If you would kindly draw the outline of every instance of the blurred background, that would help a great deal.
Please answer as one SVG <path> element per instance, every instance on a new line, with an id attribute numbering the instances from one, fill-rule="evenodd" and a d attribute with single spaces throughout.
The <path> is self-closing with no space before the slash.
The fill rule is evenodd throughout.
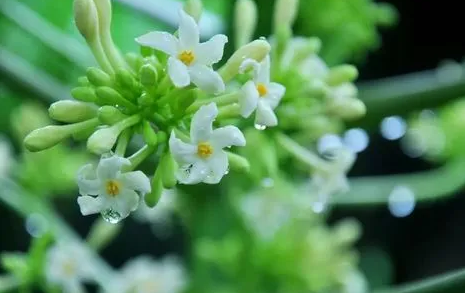
<path id="1" fill-rule="evenodd" d="M 323 56 L 330 65 L 345 62 L 356 64 L 360 72 L 359 84 L 363 86 L 376 79 L 435 69 L 446 60 L 461 62 L 465 48 L 465 40 L 460 29 L 463 10 L 457 1 L 423 1 L 387 0 L 399 11 L 396 24 L 389 19 L 379 19 L 380 27 L 374 26 L 361 16 L 360 10 L 371 1 L 357 0 L 301 0 L 301 8 L 295 34 L 317 36 L 323 40 Z M 39 124 L 46 124 L 46 116 L 37 114 L 55 100 L 68 97 L 70 89 L 87 66 L 95 64 L 90 53 L 74 25 L 71 0 L 1 0 L 0 5 L 0 138 L 8 141 L 15 159 L 22 152 L 21 137 Z M 391 283 L 403 283 L 465 266 L 465 216 L 462 211 L 465 200 L 457 191 L 454 196 L 441 200 L 415 205 L 399 214 L 385 205 L 335 208 L 329 222 L 350 216 L 359 219 L 363 225 L 363 236 L 357 247 L 362 254 L 361 265 L 371 284 L 376 287 Z M 78 194 L 72 182 L 73 174 L 69 166 L 78 166 L 87 160 L 86 154 L 75 152 L 68 157 L 69 149 L 53 149 L 53 156 L 36 157 L 22 165 L 18 180 L 31 191 L 40 195 L 51 194 L 58 195 L 54 202 L 59 213 L 82 235 L 86 234 L 93 219 L 81 216 L 74 200 L 68 200 Z M 369 134 L 369 145 L 360 155 L 349 176 L 365 176 L 408 173 L 436 168 L 437 164 L 422 157 L 413 156 L 403 147 L 400 139 L 405 132 L 406 122 L 397 118 L 408 118 L 407 112 L 398 116 L 381 118 L 365 127 Z M 175 27 L 178 2 L 165 0 L 119 0 L 114 2 L 113 34 L 116 42 L 123 52 L 137 51 L 135 37 L 150 30 Z M 144 253 L 160 255 L 170 252 L 183 254 L 185 233 L 175 220 L 169 234 L 152 233 L 150 224 L 141 224 L 129 217 L 122 232 L 112 245 L 102 251 L 102 255 L 111 264 L 117 267 L 133 255 Z M 28 251 L 31 230 L 26 220 L 0 203 L 0 251 Z M 201 25 L 203 36 L 207 37 L 218 32 L 231 30 L 232 0 L 204 0 L 208 12 Z M 258 0 L 259 12 L 259 26 L 256 37 L 270 35 L 272 7 L 269 0 Z M 394 133 L 381 129 L 388 122 L 396 124 Z M 43 177 L 65 182 L 59 188 Z M 0 155 L 0 165 L 8 161 Z"/>

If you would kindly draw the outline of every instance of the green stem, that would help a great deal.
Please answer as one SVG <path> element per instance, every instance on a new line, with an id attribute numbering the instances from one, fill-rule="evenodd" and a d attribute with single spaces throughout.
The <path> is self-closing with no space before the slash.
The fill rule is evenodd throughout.
<path id="1" fill-rule="evenodd" d="M 107 57 L 101 43 L 100 38 L 94 38 L 94 39 L 91 43 L 89 40 L 88 45 L 92 52 L 95 58 L 100 66 L 105 72 L 109 74 L 113 74 L 114 72 L 113 67 L 112 67 L 110 62 Z"/>
<path id="2" fill-rule="evenodd" d="M 428 278 L 418 281 L 390 288 L 377 290 L 373 293 L 442 293 L 452 289 L 463 288 L 465 285 L 465 269 L 460 269 L 455 271 L 446 273 Z"/>
<path id="3" fill-rule="evenodd" d="M 393 189 L 399 186 L 404 186 L 412 191 L 415 196 L 415 201 L 418 202 L 430 201 L 451 196 L 458 190 L 465 185 L 465 176 L 463 176 L 465 169 L 465 157 L 452 160 L 441 167 L 435 170 L 419 172 L 411 174 L 401 174 L 372 177 L 358 178 L 352 179 L 350 183 L 351 188 L 349 192 L 332 198 L 333 204 L 344 205 L 382 205 L 386 204 Z"/>
<path id="4" fill-rule="evenodd" d="M 125 129 L 121 134 L 119 138 L 118 137 L 118 142 L 115 151 L 116 154 L 122 157 L 124 157 L 126 152 L 127 147 L 132 136 L 132 130 L 130 129 Z"/>
<path id="5" fill-rule="evenodd" d="M 220 107 L 218 113 L 217 119 L 219 120 L 222 119 L 233 118 L 237 117 L 240 113 L 240 108 L 239 104 L 235 103 L 233 104 L 232 104 Z"/>
<path id="6" fill-rule="evenodd" d="M 237 102 L 239 97 L 241 93 L 239 91 L 237 92 L 229 93 L 227 94 L 208 99 L 200 100 L 196 101 L 196 102 L 187 108 L 186 113 L 193 113 L 197 111 L 201 106 L 214 102 L 218 107 L 228 105 Z"/>
<path id="7" fill-rule="evenodd" d="M 130 157 L 128 158 L 132 164 L 126 168 L 125 167 L 125 171 L 128 171 L 133 170 L 143 162 L 149 156 L 156 150 L 156 147 L 146 145 L 143 147 L 138 151 Z"/>

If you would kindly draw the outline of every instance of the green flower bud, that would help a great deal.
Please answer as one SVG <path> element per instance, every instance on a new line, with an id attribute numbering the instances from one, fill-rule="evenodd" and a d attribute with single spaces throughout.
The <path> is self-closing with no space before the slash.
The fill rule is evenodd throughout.
<path id="1" fill-rule="evenodd" d="M 86 74 L 87 77 L 91 84 L 95 86 L 111 86 L 112 82 L 111 83 L 111 78 L 107 73 L 102 70 L 98 68 L 92 67 L 91 67 L 87 69 Z"/>
<path id="2" fill-rule="evenodd" d="M 398 12 L 395 7 L 388 3 L 372 3 L 372 11 L 373 9 L 372 15 L 374 15 L 377 23 L 381 26 L 389 26 L 393 25 L 397 22 L 399 17 Z"/>
<path id="3" fill-rule="evenodd" d="M 351 245 L 360 238 L 361 234 L 361 226 L 359 222 L 355 219 L 345 219 L 338 222 L 335 226 L 333 232 L 333 236 L 338 243 L 344 245 Z"/>
<path id="4" fill-rule="evenodd" d="M 157 135 L 150 123 L 151 122 L 146 121 L 145 120 L 143 124 L 142 128 L 143 127 L 142 131 L 145 142 L 150 146 L 153 147 L 157 146 L 158 142 Z"/>
<path id="5" fill-rule="evenodd" d="M 257 21 L 257 8 L 255 2 L 251 0 L 238 0 L 236 2 L 234 15 L 235 17 L 234 21 L 235 27 L 235 44 L 237 48 L 246 44 L 252 39 L 256 27 Z"/>
<path id="6" fill-rule="evenodd" d="M 140 69 L 140 81 L 143 86 L 147 87 L 151 87 L 155 85 L 157 81 L 158 77 L 158 74 L 156 69 L 153 65 L 149 64 L 144 64 Z"/>
<path id="7" fill-rule="evenodd" d="M 277 0 L 275 5 L 274 14 L 274 25 L 276 30 L 279 26 L 283 26 L 291 28 L 295 21 L 297 14 L 298 10 L 299 2 L 298 0 Z"/>
<path id="8" fill-rule="evenodd" d="M 140 48 L 140 54 L 144 57 L 148 57 L 152 56 L 155 52 L 153 48 L 148 47 L 144 46 L 141 45 Z"/>
<path id="9" fill-rule="evenodd" d="M 78 29 L 81 34 L 88 42 L 92 42 L 98 38 L 98 34 L 99 26 L 98 21 L 99 21 L 96 7 L 93 0 L 75 0 L 73 5 L 75 22 Z"/>
<path id="10" fill-rule="evenodd" d="M 76 87 L 71 90 L 71 95 L 77 100 L 84 102 L 96 102 L 97 98 L 97 97 L 94 90 L 92 88 L 88 87 Z"/>
<path id="11" fill-rule="evenodd" d="M 78 83 L 80 86 L 85 87 L 90 86 L 90 83 L 87 77 L 86 76 L 82 76 L 80 77 L 79 77 L 77 81 L 78 81 Z"/>
<path id="12" fill-rule="evenodd" d="M 98 119 L 104 124 L 109 125 L 113 125 L 127 118 L 128 118 L 128 116 L 123 114 L 122 112 L 115 107 L 111 106 L 103 106 L 98 109 Z"/>
<path id="13" fill-rule="evenodd" d="M 148 207 L 154 207 L 158 202 L 164 190 L 163 188 L 162 175 L 160 169 L 162 168 L 158 167 L 152 179 L 151 184 L 151 192 L 145 195 L 145 203 L 146 203 Z"/>
<path id="14" fill-rule="evenodd" d="M 358 119 L 362 117 L 366 114 L 366 107 L 364 103 L 360 100 L 356 98 L 352 97 L 347 97 L 342 99 L 331 99 L 328 107 L 328 111 L 336 115 L 344 120 L 354 120 Z"/>
<path id="15" fill-rule="evenodd" d="M 132 74 L 127 70 L 123 68 L 121 68 L 116 71 L 115 75 L 115 79 L 118 84 L 124 88 L 126 88 L 129 90 L 135 90 L 136 88 L 136 81 Z"/>
<path id="16" fill-rule="evenodd" d="M 200 18 L 202 13 L 203 5 L 201 0 L 187 0 L 185 4 L 184 5 L 183 10 L 188 14 L 194 18 L 196 22 L 199 22 Z"/>
<path id="17" fill-rule="evenodd" d="M 51 118 L 57 121 L 71 123 L 79 122 L 90 119 L 95 117 L 97 113 L 97 110 L 94 105 L 86 103 L 75 101 L 64 100 L 53 103 L 49 108 L 48 111 Z"/>
<path id="18" fill-rule="evenodd" d="M 336 86 L 346 82 L 351 82 L 355 80 L 358 76 L 358 71 L 356 67 L 351 65 L 342 65 L 335 67 L 331 68 L 330 72 L 325 80 L 329 86 Z"/>
<path id="19" fill-rule="evenodd" d="M 241 47 L 230 57 L 225 65 L 220 68 L 219 72 L 224 81 L 227 82 L 234 78 L 239 72 L 239 69 L 243 61 L 250 58 L 260 63 L 269 53 L 271 48 L 269 43 L 264 40 L 255 40 Z"/>
<path id="20" fill-rule="evenodd" d="M 118 92 L 112 88 L 110 87 L 99 87 L 96 91 L 97 96 L 99 99 L 103 104 L 112 105 L 117 105 L 122 106 L 130 110 L 137 110 L 136 106 L 126 99 Z"/>
<path id="21" fill-rule="evenodd" d="M 168 189 L 172 188 L 176 185 L 177 181 L 175 174 L 176 171 L 178 166 L 176 162 L 169 151 L 164 154 L 162 158 L 161 157 L 160 167 L 158 167 L 162 169 L 161 175 L 162 173 L 162 183 L 164 188 Z"/>
<path id="22" fill-rule="evenodd" d="M 125 55 L 125 59 L 126 61 L 129 65 L 135 72 L 139 72 L 140 68 L 144 65 L 144 58 L 141 56 L 137 54 L 133 53 L 128 53 Z"/>
<path id="23" fill-rule="evenodd" d="M 249 172 L 250 168 L 250 164 L 248 160 L 246 158 L 236 154 L 229 152 L 227 152 L 229 163 L 230 168 L 237 171 L 242 172 Z"/>

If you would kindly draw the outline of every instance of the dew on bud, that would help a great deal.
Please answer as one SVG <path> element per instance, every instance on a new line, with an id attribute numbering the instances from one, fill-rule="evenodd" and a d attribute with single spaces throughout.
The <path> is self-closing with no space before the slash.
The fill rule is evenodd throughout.
<path id="1" fill-rule="evenodd" d="M 254 126 L 256 129 L 261 131 L 266 129 L 267 127 L 264 125 L 259 124 L 255 124 Z"/>
<path id="2" fill-rule="evenodd" d="M 122 218 L 121 214 L 111 208 L 110 208 L 101 212 L 102 218 L 107 222 L 112 224 L 116 224 L 122 220 Z"/>

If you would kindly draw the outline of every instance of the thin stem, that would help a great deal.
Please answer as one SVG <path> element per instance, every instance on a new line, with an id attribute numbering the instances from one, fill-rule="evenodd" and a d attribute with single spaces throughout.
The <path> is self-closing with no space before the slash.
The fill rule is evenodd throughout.
<path id="1" fill-rule="evenodd" d="M 130 157 L 128 158 L 132 164 L 126 168 L 125 167 L 125 171 L 134 170 L 138 166 L 149 156 L 156 150 L 156 147 L 146 145 L 143 147 L 138 151 Z"/>
<path id="2" fill-rule="evenodd" d="M 209 99 L 199 100 L 187 108 L 186 113 L 193 113 L 197 111 L 201 106 L 214 102 L 218 107 L 227 105 L 232 104 L 237 102 L 240 94 L 240 92 L 232 92 L 234 93 L 230 93 Z"/>
<path id="3" fill-rule="evenodd" d="M 109 74 L 113 74 L 114 72 L 110 62 L 107 57 L 101 43 L 99 38 L 97 36 L 92 42 L 88 42 L 89 47 L 91 50 L 95 58 L 102 69 Z"/>

